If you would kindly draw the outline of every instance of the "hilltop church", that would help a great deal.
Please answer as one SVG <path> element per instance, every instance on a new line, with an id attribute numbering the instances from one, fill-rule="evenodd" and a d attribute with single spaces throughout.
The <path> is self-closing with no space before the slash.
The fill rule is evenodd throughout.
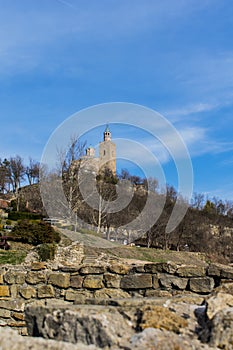
<path id="1" fill-rule="evenodd" d="M 116 147 L 115 143 L 112 142 L 111 137 L 111 132 L 109 126 L 107 125 L 104 132 L 103 137 L 103 141 L 99 143 L 99 157 L 95 157 L 95 151 L 94 147 L 91 146 L 86 149 L 86 155 L 81 158 L 82 163 L 82 167 L 89 171 L 96 172 L 94 173 L 99 173 L 100 171 L 109 170 L 115 175 L 116 173 Z"/>

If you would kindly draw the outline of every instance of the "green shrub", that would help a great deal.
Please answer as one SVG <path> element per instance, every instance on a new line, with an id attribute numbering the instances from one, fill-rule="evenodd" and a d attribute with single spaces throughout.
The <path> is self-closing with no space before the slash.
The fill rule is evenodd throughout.
<path id="1" fill-rule="evenodd" d="M 25 212 L 15 212 L 13 211 L 8 214 L 8 219 L 14 221 L 27 219 L 28 220 L 40 220 L 42 219 L 42 215 L 33 213 Z"/>
<path id="2" fill-rule="evenodd" d="M 12 221 L 8 219 L 6 221 L 6 225 L 11 225 L 12 223 Z"/>
<path id="3" fill-rule="evenodd" d="M 53 243 L 45 243 L 38 246 L 38 252 L 40 261 L 42 261 L 53 260 L 55 256 L 56 250 L 56 245 Z"/>
<path id="4" fill-rule="evenodd" d="M 22 220 L 17 223 L 12 230 L 12 234 L 15 238 L 24 243 L 28 243 L 30 244 L 37 245 L 45 243 L 54 243 L 54 242 L 58 243 L 60 240 L 60 234 L 56 231 L 54 229 L 50 224 L 43 222 L 45 221 L 35 222 L 31 222 L 27 220 Z"/>

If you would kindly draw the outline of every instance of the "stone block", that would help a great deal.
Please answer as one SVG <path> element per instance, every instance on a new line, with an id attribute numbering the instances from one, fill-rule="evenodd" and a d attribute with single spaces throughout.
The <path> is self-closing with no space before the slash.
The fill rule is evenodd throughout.
<path id="1" fill-rule="evenodd" d="M 3 274 L 0 274 L 0 284 L 3 284 L 4 282 L 3 278 Z"/>
<path id="2" fill-rule="evenodd" d="M 129 266 L 117 263 L 115 264 L 110 265 L 112 266 L 108 266 L 108 271 L 112 273 L 120 274 L 124 274 L 123 275 L 128 273 L 131 267 Z"/>
<path id="3" fill-rule="evenodd" d="M 143 329 L 148 328 L 156 328 L 164 330 L 167 330 L 176 333 L 180 333 L 180 329 L 188 326 L 187 320 L 178 315 L 174 312 L 170 311 L 168 308 L 161 306 L 154 305 L 156 306 L 145 306 L 143 310 L 142 311 L 142 315 L 140 327 Z"/>
<path id="4" fill-rule="evenodd" d="M 55 296 L 55 293 L 53 288 L 52 285 L 42 285 L 38 287 L 38 292 L 37 290 L 38 296 L 38 298 L 51 298 Z"/>
<path id="5" fill-rule="evenodd" d="M 25 287 L 21 287 L 19 291 L 19 293 L 24 299 L 28 299 L 35 298 L 36 296 L 36 291 L 33 287 L 29 286 Z"/>
<path id="6" fill-rule="evenodd" d="M 10 286 L 11 297 L 13 298 L 17 298 L 18 296 L 18 290 L 20 286 L 16 284 L 14 284 Z"/>
<path id="7" fill-rule="evenodd" d="M 7 321 L 7 326 L 10 327 L 24 327 L 26 326 L 26 322 L 24 321 L 9 321 L 8 323 Z"/>
<path id="8" fill-rule="evenodd" d="M 25 320 L 25 316 L 24 313 L 17 312 L 13 312 L 12 314 L 13 315 L 11 316 L 17 320 L 24 321 Z"/>
<path id="9" fill-rule="evenodd" d="M 178 267 L 176 272 L 178 276 L 183 277 L 202 277 L 206 276 L 206 267 L 204 266 L 184 265 L 182 265 Z"/>
<path id="10" fill-rule="evenodd" d="M 17 273 L 18 272 L 10 270 L 8 271 L 4 274 L 4 281 L 9 284 L 14 284 L 15 282 L 15 280 Z"/>
<path id="11" fill-rule="evenodd" d="M 0 318 L 10 318 L 11 316 L 11 311 L 6 309 L 0 309 Z"/>
<path id="12" fill-rule="evenodd" d="M 221 271 L 221 266 L 220 264 L 216 264 L 212 263 L 213 264 L 210 264 L 207 270 L 207 274 L 210 276 L 215 276 L 220 277 Z"/>
<path id="13" fill-rule="evenodd" d="M 221 278 L 229 279 L 233 279 L 233 267 L 228 266 L 224 266 L 221 270 Z"/>
<path id="14" fill-rule="evenodd" d="M 151 263 L 145 264 L 145 272 L 152 273 L 162 272 L 166 272 L 172 274 L 173 274 L 176 272 L 178 265 L 172 262 L 160 262 L 156 263 Z"/>
<path id="15" fill-rule="evenodd" d="M 214 288 L 215 282 L 214 284 L 214 279 L 211 277 L 199 277 L 195 278 L 191 278 L 189 281 L 189 287 L 192 292 L 201 293 L 210 293 Z"/>
<path id="16" fill-rule="evenodd" d="M 165 274 L 160 274 L 159 277 L 159 283 L 160 283 L 162 287 L 169 289 L 178 289 L 182 290 L 186 289 L 188 282 L 188 278 L 178 277 L 173 275 Z"/>
<path id="17" fill-rule="evenodd" d="M 47 308 L 28 307 L 26 310 L 26 320 L 28 328 L 28 332 L 31 337 L 40 334 L 43 338 L 61 340 L 75 344 L 77 349 L 81 350 L 83 345 L 79 346 L 79 343 L 87 345 L 91 348 L 96 346 L 99 349 L 112 349 L 127 348 L 119 345 L 123 338 L 127 337 L 128 340 L 134 332 L 131 322 L 114 307 L 99 307 L 99 305 L 72 305 L 61 307 Z"/>
<path id="18" fill-rule="evenodd" d="M 168 298 L 172 297 L 172 296 L 171 292 L 167 291 L 168 290 L 152 289 L 147 289 L 145 292 L 145 297 L 147 297 L 152 298 L 150 297 L 157 298 Z"/>
<path id="19" fill-rule="evenodd" d="M 67 291 L 66 289 L 65 296 L 65 300 L 68 301 L 73 301 L 77 298 L 79 294 L 77 290 L 69 289 Z"/>
<path id="20" fill-rule="evenodd" d="M 22 299 L 17 298 L 13 300 L 0 300 L 0 308 L 7 309 L 7 310 L 20 311 L 24 311 L 25 303 Z"/>
<path id="21" fill-rule="evenodd" d="M 80 291 L 76 291 L 76 296 L 74 302 L 75 305 L 84 304 L 85 304 L 87 299 L 89 299 L 93 298 L 93 293 L 91 291 L 83 290 L 78 290 Z"/>
<path id="22" fill-rule="evenodd" d="M 1 285 L 0 286 L 0 297 L 9 297 L 10 295 L 10 293 L 9 286 Z"/>
<path id="23" fill-rule="evenodd" d="M 160 288 L 158 275 L 156 274 L 155 273 L 152 277 L 153 284 L 153 288 L 155 289 L 159 289 Z"/>
<path id="24" fill-rule="evenodd" d="M 103 276 L 101 275 L 87 275 L 84 279 L 83 283 L 83 287 L 89 289 L 99 289 L 104 287 L 103 280 Z"/>
<path id="25" fill-rule="evenodd" d="M 79 271 L 80 274 L 103 274 L 106 270 L 105 266 L 91 265 L 85 265 L 87 266 L 82 266 Z"/>
<path id="26" fill-rule="evenodd" d="M 134 273 L 132 274 L 137 273 L 144 273 L 145 271 L 144 265 L 135 265 L 137 266 L 132 266 L 130 269 L 129 273 Z"/>
<path id="27" fill-rule="evenodd" d="M 37 271 L 41 270 L 46 269 L 47 265 L 46 267 L 46 263 L 42 262 L 33 262 L 31 265 L 31 270 L 36 271 Z"/>
<path id="28" fill-rule="evenodd" d="M 37 284 L 41 282 L 46 282 L 46 276 L 44 271 L 32 271 L 28 272 L 28 273 L 26 277 L 26 282 L 30 284 Z"/>
<path id="29" fill-rule="evenodd" d="M 18 284 L 24 284 L 25 282 L 26 272 L 18 272 L 15 277 L 15 283 Z"/>
<path id="30" fill-rule="evenodd" d="M 50 283 L 55 286 L 63 288 L 68 288 L 70 285 L 70 274 L 68 273 L 61 273 L 57 272 L 59 273 L 53 273 L 49 275 L 48 283 Z"/>
<path id="31" fill-rule="evenodd" d="M 130 275 L 122 277 L 120 284 L 120 287 L 123 289 L 141 289 L 152 288 L 152 275 L 148 274 L 139 274 L 135 275 Z"/>
<path id="32" fill-rule="evenodd" d="M 81 288 L 82 286 L 83 281 L 83 277 L 79 275 L 71 275 L 70 278 L 70 286 L 73 288 Z"/>
<path id="33" fill-rule="evenodd" d="M 106 299 L 109 298 L 128 298 L 131 296 L 128 293 L 119 289 L 103 288 L 104 289 L 96 290 L 94 293 L 94 298 Z"/>
<path id="34" fill-rule="evenodd" d="M 148 263 L 144 265 L 145 272 L 150 273 L 154 273 L 154 274 L 158 272 L 162 272 L 163 271 L 162 264 L 163 263 Z"/>
<path id="35" fill-rule="evenodd" d="M 104 275 L 104 282 L 106 287 L 109 288 L 120 288 L 120 276 L 116 274 L 113 274 L 107 273 L 105 274 Z"/>

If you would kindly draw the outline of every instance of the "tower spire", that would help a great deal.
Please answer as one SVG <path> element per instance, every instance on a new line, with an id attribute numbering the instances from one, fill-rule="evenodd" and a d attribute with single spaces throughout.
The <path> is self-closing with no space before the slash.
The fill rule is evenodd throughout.
<path id="1" fill-rule="evenodd" d="M 108 124 L 107 123 L 104 133 L 104 141 L 111 141 L 111 132 Z"/>

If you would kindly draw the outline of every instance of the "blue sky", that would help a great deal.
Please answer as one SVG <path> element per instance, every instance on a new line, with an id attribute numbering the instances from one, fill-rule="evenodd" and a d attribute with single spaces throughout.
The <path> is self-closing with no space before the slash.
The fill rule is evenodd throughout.
<path id="1" fill-rule="evenodd" d="M 0 74 L 1 158 L 12 156 L 19 154 L 27 161 L 29 156 L 39 161 L 48 138 L 56 127 L 72 114 L 84 108 L 101 103 L 118 101 L 140 104 L 159 112 L 171 122 L 184 138 L 192 158 L 194 174 L 194 191 L 224 198 L 233 199 L 233 58 L 233 2 L 229 0 L 123 0 L 6 0 L 0 0 Z M 166 157 L 162 162 L 169 183 L 177 182 L 173 165 Z"/>

